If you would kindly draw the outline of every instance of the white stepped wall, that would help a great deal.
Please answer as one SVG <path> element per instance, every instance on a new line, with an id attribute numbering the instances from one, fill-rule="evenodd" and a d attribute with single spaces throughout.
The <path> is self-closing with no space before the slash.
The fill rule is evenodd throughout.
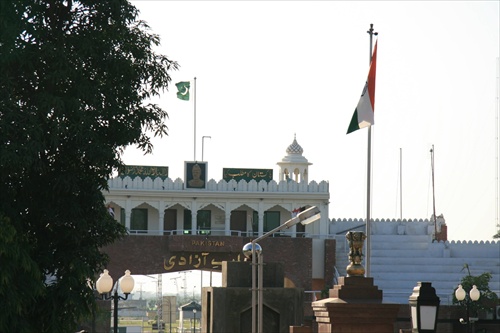
<path id="1" fill-rule="evenodd" d="M 433 221 L 425 220 L 375 220 L 371 226 L 371 259 L 370 274 L 374 279 L 374 283 L 384 292 L 384 302 L 407 304 L 414 286 L 420 281 L 431 282 L 441 300 L 441 304 L 451 304 L 453 291 L 467 272 L 463 265 L 468 264 L 471 274 L 476 276 L 486 272 L 491 273 L 490 288 L 500 296 L 500 241 L 492 241 L 472 242 L 468 241 L 432 242 L 434 230 Z M 337 268 L 340 274 L 346 276 L 345 268 L 349 264 L 347 259 L 348 247 L 344 231 L 361 225 L 365 220 L 332 220 L 330 227 L 330 232 L 336 234 L 337 246 Z M 438 232 L 445 221 L 441 217 L 438 221 Z M 364 225 L 352 230 L 365 231 Z"/>
<path id="2" fill-rule="evenodd" d="M 400 250 L 396 251 L 382 250 L 375 250 L 380 240 L 374 235 L 372 239 L 371 274 L 377 286 L 384 291 L 384 301 L 398 303 L 407 303 L 413 288 L 418 281 L 427 281 L 432 283 L 441 299 L 442 304 L 450 304 L 453 291 L 467 273 L 463 266 L 468 263 L 471 274 L 476 276 L 486 272 L 491 273 L 490 288 L 500 295 L 500 242 L 474 242 L 444 242 L 436 243 L 428 242 L 428 249 L 407 249 L 409 242 L 405 241 L 405 236 L 394 236 L 393 245 L 400 244 Z"/>

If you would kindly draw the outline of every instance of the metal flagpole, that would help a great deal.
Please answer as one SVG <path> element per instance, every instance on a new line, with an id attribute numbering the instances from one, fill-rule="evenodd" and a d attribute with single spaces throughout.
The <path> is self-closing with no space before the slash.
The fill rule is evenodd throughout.
<path id="1" fill-rule="evenodd" d="M 371 124 L 368 128 L 368 132 L 367 167 L 367 205 L 366 232 L 366 244 L 367 248 L 366 253 L 367 253 L 366 260 L 366 276 L 369 277 L 370 276 L 371 248 L 371 189 Z M 370 28 L 367 32 L 370 36 L 370 46 L 369 63 L 371 66 L 372 54 L 372 45 L 373 35 L 378 35 L 378 33 L 374 32 L 373 25 L 374 24 L 370 24 Z"/>
<path id="2" fill-rule="evenodd" d="M 263 304 L 264 300 L 263 295 L 263 258 L 264 254 L 261 252 L 257 259 L 258 259 L 258 274 L 257 281 L 258 279 L 257 286 L 257 296 L 258 294 L 257 301 L 258 305 L 257 318 L 257 332 L 259 333 L 263 333 Z"/>
<path id="3" fill-rule="evenodd" d="M 432 145 L 432 147 L 430 151 L 431 155 L 431 163 L 432 179 L 433 199 L 433 205 L 434 225 L 434 235 L 433 242 L 437 240 L 437 220 L 436 216 L 435 199 L 435 192 L 434 173 L 434 145 Z"/>
<path id="4" fill-rule="evenodd" d="M 400 148 L 400 219 L 402 223 L 402 215 L 403 217 L 402 211 L 403 207 L 402 204 L 403 200 L 402 199 L 403 194 L 402 189 L 402 148 Z"/>
<path id="5" fill-rule="evenodd" d="M 194 77 L 194 154 L 193 161 L 196 161 L 196 90 L 197 92 L 196 85 L 196 77 Z"/>
<path id="6" fill-rule="evenodd" d="M 257 282 L 256 284 L 257 278 L 257 259 L 256 244 L 252 242 L 252 298 L 252 333 L 256 333 L 257 331 L 257 321 L 256 323 L 257 317 Z"/>

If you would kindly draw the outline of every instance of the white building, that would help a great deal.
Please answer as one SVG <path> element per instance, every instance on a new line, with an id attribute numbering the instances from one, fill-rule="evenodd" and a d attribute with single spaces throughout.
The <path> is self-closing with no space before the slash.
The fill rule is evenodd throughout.
<path id="1" fill-rule="evenodd" d="M 310 162 L 303 156 L 303 150 L 295 138 L 286 150 L 287 155 L 278 162 L 279 172 L 277 181 L 272 178 L 272 169 L 223 169 L 223 180 L 205 179 L 207 164 L 203 162 L 185 162 L 185 180 L 168 178 L 166 167 L 130 166 L 125 173 L 109 180 L 109 192 L 105 193 L 106 203 L 114 212 L 115 218 L 126 226 L 131 234 L 162 235 L 197 234 L 233 236 L 254 236 L 261 235 L 290 219 L 302 207 L 318 206 L 322 216 L 318 222 L 305 226 L 299 224 L 283 232 L 284 236 L 313 238 L 312 280 L 324 280 L 325 239 L 336 239 L 336 269 L 340 275 L 344 275 L 347 264 L 347 249 L 346 232 L 352 230 L 365 230 L 365 220 L 329 220 L 329 183 L 325 181 L 316 182 L 308 180 Z M 384 293 L 384 302 L 407 303 L 412 290 L 418 281 L 431 281 L 441 299 L 442 304 L 450 304 L 453 290 L 465 274 L 463 270 L 464 264 L 468 264 L 474 276 L 488 271 L 493 275 L 490 288 L 500 294 L 500 242 L 433 242 L 435 231 L 440 233 L 446 224 L 444 218 L 440 217 L 436 225 L 430 220 L 373 220 L 371 227 L 370 273 L 375 283 Z M 328 286 L 336 281 L 323 281 Z"/>

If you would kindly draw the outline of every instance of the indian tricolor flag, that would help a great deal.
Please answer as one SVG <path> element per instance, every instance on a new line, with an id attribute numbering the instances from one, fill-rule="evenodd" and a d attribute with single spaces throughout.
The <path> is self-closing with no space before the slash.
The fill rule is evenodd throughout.
<path id="1" fill-rule="evenodd" d="M 374 124 L 374 116 L 375 94 L 376 65 L 377 55 L 377 44 L 376 42 L 374 49 L 372 57 L 367 81 L 365 84 L 361 97 L 355 110 L 348 129 L 347 134 L 362 128 L 370 126 Z"/>

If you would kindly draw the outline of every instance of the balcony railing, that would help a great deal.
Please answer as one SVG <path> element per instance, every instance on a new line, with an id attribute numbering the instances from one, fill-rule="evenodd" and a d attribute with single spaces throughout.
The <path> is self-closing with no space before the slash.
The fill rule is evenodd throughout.
<path id="1" fill-rule="evenodd" d="M 170 235 L 192 235 L 192 230 L 187 229 L 167 230 L 153 230 L 155 229 L 139 230 L 136 229 L 132 230 L 127 230 L 129 235 L 151 236 Z M 198 230 L 196 235 L 209 236 L 224 236 L 247 237 L 258 237 L 258 232 L 251 231 L 229 230 L 226 234 L 226 230 Z M 312 234 L 304 232 L 297 232 L 293 233 L 278 233 L 271 236 L 274 237 L 284 237 L 307 238 L 324 239 L 335 238 L 335 235 L 326 235 Z"/>

